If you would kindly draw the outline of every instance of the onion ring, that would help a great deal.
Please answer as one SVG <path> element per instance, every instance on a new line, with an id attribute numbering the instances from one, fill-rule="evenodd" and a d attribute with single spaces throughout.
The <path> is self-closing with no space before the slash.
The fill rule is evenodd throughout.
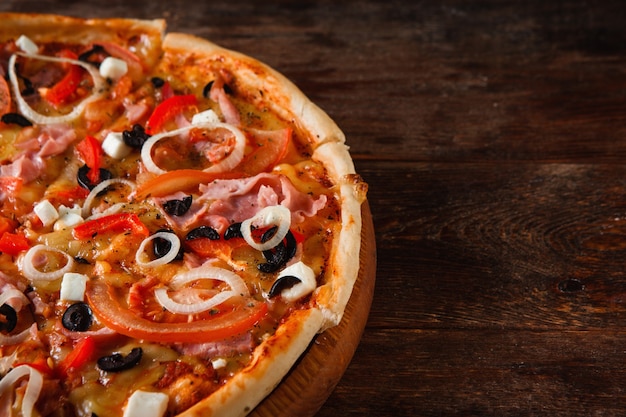
<path id="1" fill-rule="evenodd" d="M 176 258 L 181 246 L 180 240 L 176 234 L 169 232 L 158 232 L 143 240 L 136 253 L 135 259 L 138 265 L 144 267 L 155 267 L 169 263 Z M 142 255 L 147 245 L 156 238 L 162 238 L 167 240 L 171 243 L 168 253 L 161 257 L 147 262 L 142 260 Z"/>
<path id="2" fill-rule="evenodd" d="M 73 267 L 74 262 L 73 258 L 66 253 L 60 250 L 43 244 L 39 244 L 30 248 L 24 256 L 21 263 L 22 265 L 22 274 L 31 281 L 53 281 L 62 277 L 65 273 L 70 271 Z M 66 259 L 66 263 L 62 268 L 49 272 L 43 272 L 37 269 L 34 264 L 34 258 L 41 252 L 47 252 L 54 252 L 63 255 Z"/>
<path id="3" fill-rule="evenodd" d="M 90 213 L 91 206 L 95 198 L 104 190 L 108 187 L 113 184 L 118 183 L 124 184 L 131 188 L 131 192 L 135 190 L 136 186 L 132 181 L 127 180 L 120 178 L 113 178 L 101 182 L 90 191 L 84 202 L 81 214 L 85 218 L 89 217 Z"/>
<path id="4" fill-rule="evenodd" d="M 144 144 L 141 149 L 141 158 L 147 170 L 155 174 L 163 174 L 167 172 L 156 165 L 152 157 L 152 148 L 159 140 L 170 137 L 187 133 L 192 129 L 198 128 L 203 129 L 210 129 L 223 128 L 230 131 L 235 136 L 235 145 L 233 151 L 225 158 L 218 163 L 211 166 L 203 170 L 205 172 L 215 173 L 228 171 L 237 166 L 243 160 L 246 142 L 246 138 L 242 131 L 235 126 L 225 123 L 202 122 L 204 123 L 194 124 L 170 131 L 160 133 L 150 137 Z"/>
<path id="5" fill-rule="evenodd" d="M 227 283 L 231 289 L 223 291 L 208 299 L 192 303 L 181 303 L 173 300 L 169 295 L 166 288 L 159 288 L 155 289 L 155 297 L 160 304 L 170 312 L 178 314 L 194 314 L 206 311 L 216 306 L 233 297 L 240 296 L 250 296 L 249 291 L 243 279 L 233 272 L 222 268 L 210 266 L 202 266 L 175 276 L 170 283 L 170 287 L 175 290 L 180 288 L 186 284 L 195 280 L 206 279 L 218 280 Z"/>
<path id="6" fill-rule="evenodd" d="M 41 392 L 43 384 L 43 377 L 41 373 L 32 367 L 27 365 L 19 365 L 11 371 L 0 380 L 0 397 L 11 390 L 16 382 L 27 375 L 29 379 L 22 401 L 21 413 L 25 417 L 31 417 L 33 414 L 33 408 Z"/>
<path id="7" fill-rule="evenodd" d="M 10 56 L 8 66 L 8 70 L 10 82 L 21 114 L 32 122 L 38 124 L 45 124 L 66 123 L 72 121 L 81 115 L 86 105 L 100 98 L 106 89 L 106 81 L 99 73 L 98 69 L 94 66 L 81 61 L 68 58 L 55 57 L 35 54 L 22 53 L 18 52 Z M 74 107 L 70 113 L 58 116 L 47 116 L 33 110 L 21 94 L 19 86 L 19 82 L 15 67 L 15 63 L 17 55 L 29 58 L 37 59 L 45 61 L 63 63 L 68 63 L 81 66 L 89 73 L 93 80 L 94 85 L 92 94 L 84 99 Z"/>
<path id="8" fill-rule="evenodd" d="M 252 217 L 241 222 L 241 232 L 243 237 L 249 245 L 258 250 L 263 251 L 271 249 L 278 245 L 284 239 L 288 232 L 291 225 L 291 213 L 289 209 L 280 205 L 265 207 Z M 260 243 L 255 241 L 252 236 L 252 228 L 262 228 L 268 226 L 278 226 L 277 230 L 271 238 L 265 242 Z"/>

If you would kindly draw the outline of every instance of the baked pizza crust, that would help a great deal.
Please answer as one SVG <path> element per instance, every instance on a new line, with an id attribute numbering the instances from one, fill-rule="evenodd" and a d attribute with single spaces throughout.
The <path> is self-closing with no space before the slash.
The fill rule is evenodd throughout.
<path id="1" fill-rule="evenodd" d="M 105 19 L 83 19 L 52 15 L 0 13 L 0 42 L 20 32 L 38 43 L 53 40 L 84 43 L 95 41 L 125 42 L 136 33 L 148 37 L 146 45 L 155 50 L 162 48 L 167 53 L 192 53 L 217 60 L 234 74 L 238 91 L 248 92 L 254 104 L 267 106 L 285 120 L 290 121 L 310 137 L 314 159 L 322 162 L 335 184 L 341 202 L 342 224 L 339 234 L 335 236 L 325 277 L 326 283 L 315 291 L 311 309 L 296 311 L 268 338 L 255 349 L 251 363 L 217 391 L 180 415 L 180 417 L 221 416 L 245 416 L 277 386 L 318 333 L 340 322 L 358 275 L 361 232 L 361 205 L 365 200 L 368 187 L 356 173 L 345 142 L 345 135 L 327 114 L 311 101 L 288 79 L 270 67 L 249 56 L 224 48 L 204 39 L 181 33 L 165 34 L 165 22 L 161 20 Z"/>

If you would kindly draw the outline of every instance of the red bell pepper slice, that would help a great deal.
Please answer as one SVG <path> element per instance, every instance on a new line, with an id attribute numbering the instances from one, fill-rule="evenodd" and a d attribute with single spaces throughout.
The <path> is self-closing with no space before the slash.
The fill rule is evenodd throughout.
<path id="1" fill-rule="evenodd" d="M 78 340 L 73 347 L 73 348 L 63 360 L 59 362 L 56 369 L 59 375 L 64 378 L 67 378 L 69 372 L 80 368 L 88 362 L 92 357 L 96 348 L 96 344 L 94 338 L 90 336 L 87 336 Z"/>
<path id="2" fill-rule="evenodd" d="M 80 224 L 74 228 L 73 233 L 74 238 L 81 240 L 88 239 L 100 234 L 111 232 L 115 233 L 124 232 L 129 232 L 147 237 L 150 234 L 148 229 L 135 213 L 122 212 L 109 215 L 90 220 Z"/>
<path id="3" fill-rule="evenodd" d="M 0 238 L 0 252 L 8 254 L 13 256 L 17 255 L 21 252 L 29 249 L 30 247 L 29 241 L 27 239 L 22 233 L 16 233 L 4 232 Z"/>
<path id="4" fill-rule="evenodd" d="M 165 124 L 176 115 L 189 108 L 197 105 L 198 101 L 195 95 L 191 94 L 185 95 L 176 95 L 166 99 L 158 105 L 156 107 L 146 123 L 146 133 L 152 135 L 161 131 Z"/>
<path id="5" fill-rule="evenodd" d="M 94 137 L 88 135 L 80 142 L 75 147 L 84 163 L 89 167 L 89 171 L 87 174 L 88 179 L 94 184 L 99 182 L 100 178 L 100 170 L 103 151 L 100 142 Z"/>
<path id="6" fill-rule="evenodd" d="M 56 107 L 69 102 L 73 99 L 83 76 L 83 68 L 77 65 L 69 65 L 68 71 L 66 73 L 63 78 L 50 88 L 46 90 L 43 96 L 46 100 Z M 70 51 L 66 50 L 58 54 L 62 57 L 72 59 L 77 59 L 77 55 Z"/>

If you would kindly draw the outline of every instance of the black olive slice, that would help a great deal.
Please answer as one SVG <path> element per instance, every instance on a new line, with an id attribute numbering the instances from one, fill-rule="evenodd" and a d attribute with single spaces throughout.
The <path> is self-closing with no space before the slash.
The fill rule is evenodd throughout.
<path id="1" fill-rule="evenodd" d="M 192 196 L 187 196 L 182 199 L 178 200 L 177 199 L 166 201 L 163 205 L 165 212 L 173 216 L 181 216 L 185 214 L 190 208 L 192 203 Z"/>
<path id="2" fill-rule="evenodd" d="M 62 317 L 62 323 L 65 328 L 71 331 L 82 332 L 86 331 L 91 327 L 93 317 L 91 309 L 88 304 L 81 302 L 77 302 L 67 308 Z"/>
<path id="3" fill-rule="evenodd" d="M 164 84 L 165 86 L 165 81 L 163 78 L 157 77 L 156 76 L 151 78 L 151 82 L 155 88 L 159 88 L 163 87 Z"/>
<path id="4" fill-rule="evenodd" d="M 288 231 L 284 241 L 281 241 L 276 247 L 262 252 L 268 263 L 259 264 L 258 269 L 262 272 L 267 273 L 271 273 L 276 271 L 283 267 L 295 254 L 297 250 L 297 243 L 295 237 L 291 231 Z M 267 241 L 273 234 L 266 238 L 266 234 L 273 231 L 271 229 L 265 232 L 261 238 L 262 241 Z"/>
<path id="5" fill-rule="evenodd" d="M 241 232 L 241 222 L 231 224 L 224 233 L 224 239 L 227 240 L 234 238 L 242 238 L 243 236 Z"/>
<path id="6" fill-rule="evenodd" d="M 134 347 L 126 357 L 119 353 L 115 353 L 111 355 L 102 357 L 97 360 L 97 364 L 100 369 L 107 372 L 119 372 L 130 369 L 137 365 L 140 361 L 143 353 L 141 347 Z"/>
<path id="7" fill-rule="evenodd" d="M 5 303 L 0 308 L 0 315 L 4 317 L 4 319 L 0 319 L 0 331 L 10 332 L 14 330 L 17 324 L 17 314 L 14 308 L 9 305 Z"/>
<path id="8" fill-rule="evenodd" d="M 146 141 L 150 138 L 150 135 L 146 133 L 144 127 L 138 124 L 134 124 L 131 130 L 126 130 L 122 132 L 122 137 L 125 144 L 133 148 L 141 148 Z"/>
<path id="9" fill-rule="evenodd" d="M 290 275 L 285 275 L 276 280 L 273 284 L 268 294 L 269 298 L 274 297 L 278 295 L 284 290 L 292 287 L 301 282 L 300 278 Z"/>
<path id="10" fill-rule="evenodd" d="M 83 166 L 79 168 L 77 178 L 78 183 L 84 188 L 91 190 L 97 186 L 97 183 L 92 183 L 89 179 L 87 175 L 91 169 L 87 165 L 83 165 Z M 100 182 L 113 178 L 113 176 L 111 172 L 104 168 L 100 168 Z"/>
<path id="11" fill-rule="evenodd" d="M 186 240 L 191 240 L 199 238 L 207 238 L 211 240 L 219 240 L 220 238 L 219 233 L 213 228 L 209 226 L 204 225 L 195 228 L 190 231 L 186 236 Z"/>
<path id="12" fill-rule="evenodd" d="M 171 243 L 169 240 L 162 238 L 158 237 L 153 239 L 153 252 L 156 258 L 161 258 L 167 254 L 168 254 L 171 248 Z M 182 260 L 184 255 L 184 251 L 182 245 L 174 260 Z M 159 229 L 156 233 L 161 232 L 174 233 L 171 229 Z"/>
<path id="13" fill-rule="evenodd" d="M 211 89 L 214 83 L 214 80 L 212 80 L 205 85 L 203 89 L 203 97 L 208 98 L 209 98 L 210 92 Z"/>
<path id="14" fill-rule="evenodd" d="M 8 124 L 15 124 L 24 127 L 32 126 L 32 122 L 22 115 L 18 113 L 7 113 L 3 115 L 2 114 L 1 120 L 3 123 Z"/>

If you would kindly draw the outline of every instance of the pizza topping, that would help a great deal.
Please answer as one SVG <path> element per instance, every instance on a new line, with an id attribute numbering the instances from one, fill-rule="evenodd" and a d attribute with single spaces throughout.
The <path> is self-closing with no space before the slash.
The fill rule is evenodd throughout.
<path id="1" fill-rule="evenodd" d="M 134 235 L 144 236 L 148 236 L 149 232 L 148 228 L 144 224 L 135 213 L 124 212 L 107 215 L 86 221 L 73 229 L 73 234 L 74 238 L 81 240 L 92 238 L 99 234 L 108 233 L 130 232 Z"/>
<path id="2" fill-rule="evenodd" d="M 233 305 L 208 318 L 184 323 L 161 323 L 146 319 L 121 306 L 119 302 L 114 288 L 106 284 L 94 283 L 87 289 L 87 296 L 90 304 L 96 316 L 108 327 L 122 334 L 139 339 L 164 343 L 171 342 L 179 343 L 186 342 L 199 343 L 220 340 L 248 331 L 251 327 L 265 316 L 268 308 L 266 303 L 256 301 L 250 298 L 230 300 Z"/>
<path id="3" fill-rule="evenodd" d="M 153 252 L 156 258 L 161 258 L 165 256 L 172 251 L 172 243 L 168 240 L 160 237 L 156 237 L 153 241 Z M 178 252 L 174 258 L 174 260 L 182 260 L 184 255 L 184 250 L 181 244 Z M 156 232 L 161 232 L 174 234 L 175 232 L 169 229 L 160 229 Z"/>
<path id="4" fill-rule="evenodd" d="M 83 113 L 86 105 L 100 98 L 106 90 L 106 82 L 100 75 L 98 71 L 94 66 L 72 58 L 55 57 L 33 54 L 16 53 L 11 56 L 9 60 L 8 71 L 10 83 L 15 96 L 18 108 L 23 116 L 34 123 L 44 125 L 49 124 L 71 122 Z M 16 71 L 16 61 L 18 56 L 50 62 L 71 64 L 71 68 L 81 67 L 86 70 L 91 77 L 93 84 L 90 94 L 79 102 L 69 113 L 56 116 L 50 116 L 42 114 L 36 111 L 29 105 L 24 97 L 19 84 L 20 78 Z M 60 103 L 65 99 L 65 92 L 70 90 L 70 87 L 74 86 L 74 79 L 75 75 L 72 74 L 70 79 L 64 80 L 63 89 L 59 88 L 63 93 L 59 92 L 58 96 L 51 93 L 48 100 L 53 97 L 53 101 Z M 75 74 L 77 70 L 73 70 Z"/>
<path id="5" fill-rule="evenodd" d="M 2 123 L 9 124 L 15 124 L 19 126 L 24 127 L 32 126 L 32 122 L 27 119 L 19 113 L 4 113 L 1 118 Z M 0 81 L 1 85 L 3 81 Z"/>
<path id="6" fill-rule="evenodd" d="M 317 284 L 314 271 L 307 265 L 300 261 L 284 269 L 278 276 L 269 293 L 269 297 L 272 297 L 279 293 L 283 299 L 290 302 L 295 301 L 305 296 L 315 290 Z"/>
<path id="7" fill-rule="evenodd" d="M 176 259 L 181 248 L 181 242 L 177 235 L 169 231 L 160 231 L 143 240 L 140 245 L 136 253 L 135 259 L 138 265 L 145 267 L 155 267 L 166 264 Z M 147 245 L 152 242 L 158 239 L 166 240 L 170 244 L 166 248 L 162 243 L 160 247 L 165 253 L 161 253 L 161 249 L 157 250 L 155 244 L 153 251 L 156 255 L 156 259 L 146 261 L 144 254 Z"/>
<path id="8" fill-rule="evenodd" d="M 127 156 L 132 152 L 132 148 L 126 144 L 123 138 L 123 133 L 117 132 L 109 132 L 105 138 L 102 143 L 102 148 L 105 153 L 109 156 L 115 159 L 121 159 Z"/>
<path id="9" fill-rule="evenodd" d="M 243 174 L 236 172 L 212 173 L 191 169 L 177 169 L 154 177 L 140 184 L 136 192 L 136 199 L 144 199 L 148 197 L 162 197 L 170 195 L 180 191 L 186 191 L 196 187 L 201 184 L 207 184 L 219 179 L 230 178 L 240 178 Z"/>
<path id="10" fill-rule="evenodd" d="M 81 336 L 74 344 L 72 349 L 64 359 L 57 364 L 56 371 L 63 377 L 67 377 L 69 373 L 80 368 L 90 361 L 94 354 L 96 349 L 96 342 L 94 337 L 90 336 Z"/>
<path id="11" fill-rule="evenodd" d="M 8 254 L 14 256 L 19 254 L 24 251 L 28 250 L 30 247 L 28 240 L 22 233 L 18 233 L 4 232 L 0 238 L 0 252 Z"/>
<path id="12" fill-rule="evenodd" d="M 127 62 L 121 59 L 112 57 L 106 57 L 100 64 L 99 68 L 100 74 L 102 77 L 116 81 L 120 79 L 120 78 L 128 72 L 128 66 Z"/>
<path id="13" fill-rule="evenodd" d="M 60 300 L 77 301 L 84 301 L 84 294 L 88 277 L 83 274 L 72 272 L 68 272 L 63 275 L 61 284 L 60 293 Z"/>
<path id="14" fill-rule="evenodd" d="M 74 332 L 86 332 L 91 326 L 93 321 L 92 318 L 92 311 L 88 304 L 80 301 L 69 306 L 65 311 L 62 317 L 62 324 L 67 329 Z"/>
<path id="15" fill-rule="evenodd" d="M 271 249 L 277 246 L 286 236 L 291 224 L 291 212 L 286 207 L 279 205 L 274 206 L 269 206 L 264 208 L 251 218 L 244 220 L 241 224 L 241 232 L 243 237 L 249 245 L 258 250 L 263 251 Z M 270 238 L 265 241 L 257 242 L 253 236 L 253 230 L 261 228 L 266 228 L 271 226 L 277 226 L 275 233 Z"/>
<path id="16" fill-rule="evenodd" d="M 53 281 L 59 279 L 67 272 L 72 270 L 74 262 L 73 258 L 61 250 L 46 245 L 40 244 L 29 249 L 21 260 L 21 264 L 22 274 L 31 281 Z M 39 269 L 41 266 L 44 270 Z"/>
<path id="17" fill-rule="evenodd" d="M 274 247 L 262 252 L 267 262 L 258 265 L 258 268 L 261 272 L 268 273 L 276 272 L 286 264 L 289 260 L 295 256 L 297 249 L 297 242 L 292 232 L 289 230 L 284 240 L 280 242 Z M 272 228 L 263 234 L 261 238 L 261 242 L 265 242 L 270 238 L 265 235 L 272 235 L 277 232 Z"/>
<path id="18" fill-rule="evenodd" d="M 182 216 L 188 211 L 191 206 L 192 202 L 192 196 L 190 195 L 180 199 L 175 199 L 166 201 L 163 205 L 164 210 L 169 214 L 175 216 Z"/>
<path id="19" fill-rule="evenodd" d="M 0 400 L 7 401 L 12 404 L 14 393 L 14 386 L 23 378 L 28 377 L 28 382 L 22 399 L 21 412 L 23 417 L 30 417 L 38 414 L 33 413 L 34 406 L 41 392 L 43 385 L 43 374 L 29 365 L 19 365 L 14 368 L 0 380 Z"/>
<path id="20" fill-rule="evenodd" d="M 120 353 L 115 353 L 111 355 L 102 357 L 97 360 L 97 364 L 100 369 L 106 372 L 119 372 L 130 369 L 139 364 L 142 357 L 143 351 L 141 347 L 134 347 L 125 357 Z"/>
<path id="21" fill-rule="evenodd" d="M 35 42 L 25 35 L 20 35 L 15 42 L 16 46 L 22 50 L 23 51 L 29 54 L 34 54 L 38 53 L 39 49 L 39 48 Z"/>
<path id="22" fill-rule="evenodd" d="M 218 144 L 209 143 L 208 147 L 209 151 L 212 147 L 222 145 L 231 138 L 235 140 L 230 153 L 217 160 L 210 167 L 204 169 L 204 172 L 212 173 L 227 172 L 233 170 L 243 160 L 246 143 L 246 138 L 243 132 L 234 126 L 226 123 L 201 123 L 197 124 L 192 124 L 178 129 L 157 134 L 150 137 L 144 144 L 141 150 L 141 158 L 147 170 L 156 174 L 165 174 L 167 171 L 159 167 L 155 161 L 152 153 L 152 149 L 158 141 L 166 138 L 177 137 L 183 135 L 188 135 L 193 133 L 196 137 L 208 132 L 217 132 L 223 129 L 232 135 L 219 135 Z M 191 131 L 197 129 L 196 133 Z"/>
<path id="23" fill-rule="evenodd" d="M 122 138 L 125 144 L 130 147 L 139 149 L 144 145 L 145 141 L 149 139 L 150 135 L 146 133 L 142 125 L 138 124 L 134 124 L 130 130 L 124 130 L 122 133 Z"/>
<path id="24" fill-rule="evenodd" d="M 123 417 L 142 417 L 147 416 L 162 417 L 167 409 L 169 398 L 166 394 L 158 392 L 150 392 L 138 390 L 133 392 L 130 397 L 127 405 L 124 411 Z"/>
<path id="25" fill-rule="evenodd" d="M 276 280 L 273 284 L 268 293 L 268 297 L 272 298 L 279 295 L 282 291 L 288 289 L 301 282 L 300 278 L 296 277 L 292 275 L 283 275 Z"/>
<path id="26" fill-rule="evenodd" d="M 83 217 L 89 217 L 91 213 L 91 207 L 95 199 L 102 194 L 108 190 L 113 186 L 119 184 L 123 185 L 129 188 L 133 191 L 135 190 L 135 184 L 131 181 L 119 178 L 111 178 L 109 179 L 105 179 L 99 184 L 92 188 L 90 192 L 86 198 L 83 204 L 82 213 L 81 213 Z M 106 173 L 105 176 L 109 176 Z"/>
<path id="27" fill-rule="evenodd" d="M 161 305 L 169 311 L 178 314 L 197 314 L 211 309 L 233 297 L 240 296 L 246 297 L 250 295 L 249 291 L 243 279 L 233 272 L 222 268 L 206 266 L 203 266 L 175 276 L 169 286 L 174 290 L 181 290 L 185 285 L 198 280 L 215 280 L 227 283 L 231 290 L 225 290 L 221 291 L 207 299 L 203 299 L 200 295 L 201 290 L 196 291 L 192 296 L 187 290 L 185 295 L 189 298 L 188 302 L 179 302 L 170 297 L 166 288 L 157 288 L 154 292 L 156 298 Z"/>
<path id="28" fill-rule="evenodd" d="M 223 228 L 223 237 L 224 241 L 232 245 L 235 245 L 244 242 L 241 244 L 247 244 L 243 238 L 241 231 L 241 222 L 235 222 L 237 223 L 227 224 L 225 228 Z"/>
<path id="29" fill-rule="evenodd" d="M 175 95 L 166 99 L 157 106 L 148 120 L 146 126 L 146 133 L 152 135 L 161 132 L 169 121 L 175 116 L 192 107 L 194 107 L 199 103 L 194 94 L 188 94 L 186 95 Z"/>
<path id="30" fill-rule="evenodd" d="M 0 307 L 0 331 L 9 333 L 13 331 L 17 324 L 17 313 L 15 309 L 7 303 L 3 303 Z"/>
<path id="31" fill-rule="evenodd" d="M 34 213 L 38 216 L 45 228 L 52 224 L 59 218 L 59 214 L 55 207 L 47 200 L 43 200 L 36 204 L 33 208 Z"/>
<path id="32" fill-rule="evenodd" d="M 211 240 L 219 240 L 220 236 L 218 232 L 213 228 L 209 226 L 204 225 L 193 229 L 187 233 L 186 238 L 187 241 L 196 239 L 201 238 L 207 238 Z"/>

